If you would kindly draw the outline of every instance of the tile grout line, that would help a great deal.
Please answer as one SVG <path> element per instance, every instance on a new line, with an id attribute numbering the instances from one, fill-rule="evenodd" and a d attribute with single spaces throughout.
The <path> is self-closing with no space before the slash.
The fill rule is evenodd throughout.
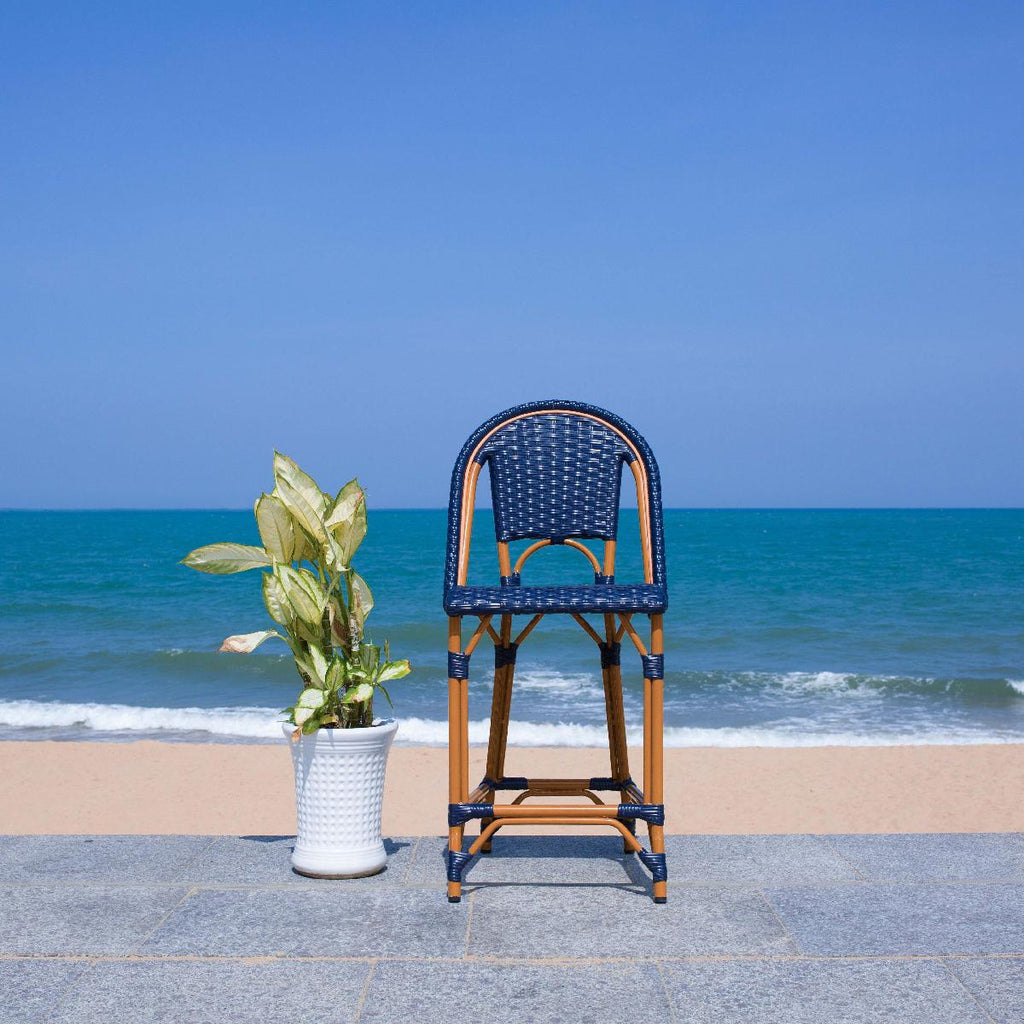
<path id="1" fill-rule="evenodd" d="M 987 1020 L 993 1024 L 999 1024 L 978 997 L 965 983 L 946 960 L 946 958 L 940 957 L 939 961 L 954 981 L 967 995 L 971 1000 L 981 1011 Z"/>
<path id="2" fill-rule="evenodd" d="M 475 906 L 476 891 L 469 893 L 469 904 L 467 916 L 464 949 L 462 961 L 466 961 L 470 954 L 469 952 L 470 948 L 473 913 Z"/>
<path id="3" fill-rule="evenodd" d="M 360 1019 L 367 1000 L 369 989 L 379 961 L 377 958 L 370 962 L 366 977 L 364 981 L 352 1020 L 353 1024 L 357 1024 Z"/>
<path id="4" fill-rule="evenodd" d="M 198 889 L 194 887 L 187 887 L 181 897 L 163 914 L 158 922 L 147 932 L 138 941 L 133 948 L 132 952 L 140 950 L 145 944 L 155 933 L 170 917 L 176 910 L 180 908 L 187 899 L 198 892 Z"/>
<path id="5" fill-rule="evenodd" d="M 813 954 L 791 953 L 769 954 L 668 954 L 617 956 L 539 957 L 504 955 L 472 954 L 460 961 L 447 957 L 418 956 L 414 954 L 349 956 L 274 954 L 180 954 L 92 953 L 88 954 L 0 953 L 0 962 L 105 963 L 203 962 L 274 963 L 430 963 L 450 965 L 460 962 L 512 966 L 572 966 L 615 964 L 731 963 L 832 962 L 934 962 L 941 959 L 951 963 L 996 960 L 1024 963 L 1024 953 L 984 953 L 945 954 Z"/>
<path id="6" fill-rule="evenodd" d="M 677 1009 L 668 984 L 668 980 L 665 975 L 663 961 L 659 959 L 654 962 L 654 967 L 657 973 L 667 1000 L 671 1020 L 674 1024 L 680 1020 L 679 1013 Z"/>
<path id="7" fill-rule="evenodd" d="M 780 917 L 778 912 L 770 900 L 764 887 L 758 887 L 757 891 L 771 915 L 776 921 L 782 930 L 785 937 L 789 942 L 791 946 L 799 956 L 803 952 L 799 944 L 789 930 Z"/>
<path id="8" fill-rule="evenodd" d="M 842 862 L 847 864 L 853 871 L 858 880 L 864 882 L 872 883 L 874 880 L 867 875 L 851 860 L 841 851 L 835 843 L 834 838 L 826 835 L 818 836 L 825 844 L 829 848 L 839 857 Z"/>
<path id="9" fill-rule="evenodd" d="M 95 968 L 98 962 L 94 960 L 89 960 L 85 962 L 85 967 L 72 979 L 61 993 L 49 1010 L 50 1019 L 61 1007 L 66 1006 L 72 995 L 78 991 L 85 979 Z"/>
<path id="10" fill-rule="evenodd" d="M 203 857 L 214 848 L 215 845 L 225 837 L 219 836 L 208 836 L 206 844 L 189 859 L 184 864 L 175 881 L 181 884 L 189 884 L 188 873 L 191 868 Z"/>

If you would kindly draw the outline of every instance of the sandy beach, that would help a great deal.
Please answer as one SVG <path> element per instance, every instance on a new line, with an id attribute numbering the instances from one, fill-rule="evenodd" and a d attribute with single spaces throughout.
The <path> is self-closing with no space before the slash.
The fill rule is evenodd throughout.
<path id="1" fill-rule="evenodd" d="M 992 832 L 1024 830 L 1024 744 L 1001 745 L 778 748 L 691 748 L 666 750 L 667 831 L 675 834 Z M 293 834 L 295 829 L 293 783 L 286 746 L 128 742 L 0 742 L 0 834 Z M 386 835 L 438 835 L 444 831 L 446 802 L 446 749 L 435 747 L 394 747 L 389 764 L 383 826 Z M 512 748 L 507 773 L 575 777 L 607 773 L 606 752 L 592 749 Z M 474 747 L 472 779 L 482 776 L 484 749 Z M 633 763 L 639 773 L 640 751 L 632 751 Z"/>

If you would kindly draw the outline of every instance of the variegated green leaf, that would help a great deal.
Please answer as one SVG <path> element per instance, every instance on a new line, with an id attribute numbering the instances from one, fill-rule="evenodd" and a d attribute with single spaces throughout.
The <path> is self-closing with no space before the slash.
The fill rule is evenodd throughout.
<path id="1" fill-rule="evenodd" d="M 274 465 L 275 493 L 281 500 L 291 514 L 313 539 L 319 542 L 323 542 L 326 532 L 323 520 L 326 513 L 329 499 L 322 492 L 311 477 L 300 469 L 293 460 L 279 453 L 275 453 Z"/>
<path id="2" fill-rule="evenodd" d="M 302 726 L 310 720 L 315 713 L 315 708 L 297 707 L 293 713 L 293 721 L 298 726 Z"/>
<path id="3" fill-rule="evenodd" d="M 342 703 L 348 704 L 353 703 L 360 703 L 369 699 L 372 697 L 374 688 L 372 684 L 363 682 L 352 687 L 347 691 L 342 699 Z"/>
<path id="4" fill-rule="evenodd" d="M 263 577 L 262 586 L 264 603 L 272 619 L 282 625 L 287 626 L 291 618 L 290 610 L 285 592 L 278 578 L 272 573 L 266 573 Z"/>
<path id="5" fill-rule="evenodd" d="M 356 478 L 346 484 L 339 492 L 328 511 L 325 520 L 325 525 L 329 530 L 350 520 L 354 517 L 359 506 L 365 502 L 365 495 Z"/>
<path id="6" fill-rule="evenodd" d="M 402 678 L 408 675 L 411 671 L 411 666 L 408 660 L 400 660 L 386 663 L 383 669 L 378 677 L 378 681 L 387 681 Z"/>
<path id="7" fill-rule="evenodd" d="M 353 571 L 348 578 L 349 592 L 349 609 L 350 615 L 357 623 L 361 631 L 370 612 L 374 606 L 372 592 L 364 579 Z"/>
<path id="8" fill-rule="evenodd" d="M 346 665 L 344 660 L 337 655 L 333 655 L 327 672 L 326 681 L 328 688 L 335 689 L 342 685 L 344 681 L 346 672 Z"/>
<path id="9" fill-rule="evenodd" d="M 321 589 L 314 575 L 305 569 L 298 570 L 286 565 L 276 565 L 273 572 L 283 591 L 288 606 L 293 616 L 305 624 L 316 638 L 320 633 L 323 612 L 327 602 L 327 596 Z"/>
<path id="10" fill-rule="evenodd" d="M 342 544 L 336 539 L 332 533 L 327 532 L 325 539 L 326 563 L 328 569 L 337 575 L 348 571 L 350 567 L 347 554 Z"/>
<path id="11" fill-rule="evenodd" d="M 323 517 L 326 511 L 331 499 L 321 491 L 313 478 L 302 470 L 293 459 L 282 453 L 275 451 L 273 469 L 276 486 L 285 483 L 302 494 L 307 503 L 316 511 L 318 516 Z"/>
<path id="12" fill-rule="evenodd" d="M 338 543 L 343 553 L 342 557 L 346 564 L 350 564 L 357 550 L 366 536 L 367 524 L 365 495 L 355 480 L 340 491 L 337 507 L 347 514 L 330 517 L 335 520 L 328 530 Z M 355 488 L 350 495 L 345 493 L 353 484 Z"/>
<path id="13" fill-rule="evenodd" d="M 316 645 L 310 645 L 309 652 L 310 659 L 315 670 L 316 678 L 322 683 L 326 683 L 327 678 L 328 662 L 322 650 Z"/>
<path id="14" fill-rule="evenodd" d="M 263 568 L 272 565 L 272 559 L 264 549 L 254 546 L 228 542 L 224 542 L 201 547 L 191 552 L 182 560 L 183 564 L 202 572 L 213 574 L 230 574 L 257 568 Z"/>
<path id="15" fill-rule="evenodd" d="M 255 514 L 262 542 L 267 552 L 278 562 L 290 563 L 294 560 L 295 550 L 295 529 L 287 509 L 281 500 L 275 495 L 264 494 L 255 502 Z"/>
<path id="16" fill-rule="evenodd" d="M 326 695 L 322 689 L 312 688 L 306 688 L 300 695 L 297 707 L 315 709 L 320 707 L 325 703 Z"/>
<path id="17" fill-rule="evenodd" d="M 271 637 L 282 638 L 276 630 L 265 630 L 246 634 L 229 636 L 223 642 L 218 651 L 222 652 L 243 653 L 250 653 Z"/>

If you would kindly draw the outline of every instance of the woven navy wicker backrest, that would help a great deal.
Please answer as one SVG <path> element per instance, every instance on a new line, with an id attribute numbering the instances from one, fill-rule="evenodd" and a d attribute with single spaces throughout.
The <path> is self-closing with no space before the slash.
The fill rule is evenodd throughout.
<path id="1" fill-rule="evenodd" d="M 622 463 L 634 457 L 620 435 L 601 422 L 569 413 L 555 412 L 514 419 L 494 432 L 475 455 L 475 462 L 489 465 L 496 540 L 588 538 L 616 539 Z"/>
<path id="2" fill-rule="evenodd" d="M 499 542 L 532 539 L 592 538 L 613 541 L 616 537 L 623 464 L 640 458 L 646 471 L 652 552 L 653 584 L 665 585 L 664 546 L 658 467 L 646 442 L 629 424 L 603 409 L 563 399 L 531 403 L 506 410 L 484 423 L 466 442 L 455 465 L 452 478 L 445 583 L 446 592 L 456 584 L 463 495 L 469 461 L 489 466 L 496 536 Z"/>

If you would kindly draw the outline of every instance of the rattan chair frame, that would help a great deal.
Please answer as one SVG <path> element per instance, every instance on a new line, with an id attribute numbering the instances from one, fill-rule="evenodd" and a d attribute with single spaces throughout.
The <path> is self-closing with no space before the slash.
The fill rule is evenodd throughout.
<path id="1" fill-rule="evenodd" d="M 451 903 L 461 900 L 463 869 L 477 853 L 490 853 L 494 833 L 509 826 L 598 825 L 613 827 L 623 838 L 624 853 L 636 853 L 652 875 L 652 897 L 657 904 L 667 901 L 667 869 L 664 848 L 663 721 L 663 614 L 668 605 L 659 470 L 647 443 L 629 424 L 605 410 L 578 402 L 555 400 L 520 405 L 491 418 L 468 438 L 452 474 L 444 602 L 448 614 L 449 830 L 447 897 Z M 505 763 L 517 649 L 547 614 L 570 614 L 600 650 L 608 732 L 610 777 L 563 779 L 505 776 Z M 477 485 L 483 466 L 499 456 L 488 456 L 488 442 L 520 472 L 528 463 L 517 431 L 539 446 L 525 454 L 549 462 L 534 482 L 542 493 L 551 482 L 558 456 L 577 469 L 574 477 L 593 490 L 580 496 L 583 510 L 554 504 L 545 493 L 527 495 L 532 510 L 526 514 L 507 505 L 516 495 L 501 491 L 490 468 L 501 588 L 472 588 L 466 586 Z M 470 657 L 485 635 L 495 644 L 495 668 L 485 777 L 471 790 L 469 773 L 468 686 Z M 617 540 L 619 480 L 593 479 L 595 474 L 621 473 L 623 462 L 629 466 L 635 487 L 644 584 L 625 588 L 614 583 Z M 639 654 L 644 671 L 644 725 L 642 787 L 631 779 L 624 713 L 620 653 L 622 639 L 627 636 Z M 580 550 L 595 571 L 594 586 L 521 588 L 521 574 L 529 558 L 553 543 Z M 649 616 L 649 646 L 644 643 L 632 620 L 637 613 Z M 520 538 L 533 541 L 512 565 L 509 542 Z M 466 823 L 479 818 L 480 833 L 463 852 Z M 525 804 L 535 797 L 579 798 L 586 803 Z M 649 852 L 636 836 L 636 820 L 648 823 Z M 463 618 L 480 621 L 464 645 Z M 604 543 L 601 559 L 583 542 L 586 538 Z M 529 621 L 514 635 L 513 616 L 530 614 Z M 620 803 L 608 804 L 598 794 L 618 791 Z M 496 803 L 497 793 L 519 791 L 509 803 Z M 598 629 L 583 616 L 590 613 L 601 615 Z M 503 468 L 511 491 L 520 484 Z"/>

